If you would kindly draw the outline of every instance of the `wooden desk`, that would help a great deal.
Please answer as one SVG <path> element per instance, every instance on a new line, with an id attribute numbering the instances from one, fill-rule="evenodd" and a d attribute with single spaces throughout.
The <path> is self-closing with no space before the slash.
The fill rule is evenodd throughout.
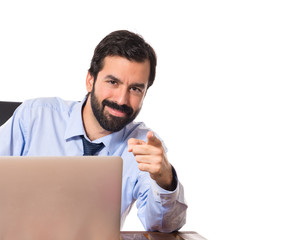
<path id="1" fill-rule="evenodd" d="M 184 232 L 164 233 L 156 232 L 134 232 L 122 231 L 120 234 L 120 240 L 206 240 L 206 239 L 197 233 L 195 232 L 190 231 Z"/>

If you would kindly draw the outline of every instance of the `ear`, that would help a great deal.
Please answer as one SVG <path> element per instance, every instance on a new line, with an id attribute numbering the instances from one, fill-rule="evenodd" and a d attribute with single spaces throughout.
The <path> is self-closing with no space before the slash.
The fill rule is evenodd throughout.
<path id="1" fill-rule="evenodd" d="M 86 88 L 88 92 L 88 93 L 92 91 L 94 82 L 94 78 L 88 71 L 86 79 Z"/>

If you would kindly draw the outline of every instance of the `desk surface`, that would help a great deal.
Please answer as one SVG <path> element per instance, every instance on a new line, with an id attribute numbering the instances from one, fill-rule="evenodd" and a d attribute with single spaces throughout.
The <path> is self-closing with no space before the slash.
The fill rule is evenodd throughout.
<path id="1" fill-rule="evenodd" d="M 206 239 L 197 233 L 195 232 L 190 231 L 184 232 L 164 233 L 156 232 L 130 232 L 122 231 L 120 234 L 120 240 L 206 240 Z"/>

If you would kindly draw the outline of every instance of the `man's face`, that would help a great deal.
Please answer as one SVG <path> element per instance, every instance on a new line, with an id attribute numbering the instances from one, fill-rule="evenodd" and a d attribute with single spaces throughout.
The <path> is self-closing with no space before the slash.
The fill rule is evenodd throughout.
<path id="1" fill-rule="evenodd" d="M 115 132 L 120 130 L 128 124 L 133 121 L 140 111 L 147 88 L 150 71 L 150 65 L 148 60 L 141 63 L 127 60 L 126 58 L 116 56 L 110 57 L 109 56 L 104 59 L 104 67 L 98 74 L 95 84 L 90 84 L 91 80 L 87 78 L 87 89 L 90 93 L 90 97 L 92 112 L 102 128 L 110 132 Z"/>

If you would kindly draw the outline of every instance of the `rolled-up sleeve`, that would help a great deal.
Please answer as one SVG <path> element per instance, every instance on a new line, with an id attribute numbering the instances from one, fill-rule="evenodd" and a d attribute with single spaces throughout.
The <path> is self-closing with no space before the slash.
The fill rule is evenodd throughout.
<path id="1" fill-rule="evenodd" d="M 146 231 L 151 231 L 170 232 L 178 230 L 185 224 L 186 220 L 186 212 L 187 206 L 186 202 L 184 198 L 184 189 L 181 183 L 177 179 L 177 188 L 173 191 L 168 191 L 160 187 L 155 181 L 151 179 L 148 175 L 144 174 L 144 176 L 140 179 L 140 183 L 144 186 L 148 185 L 148 190 L 141 186 L 137 199 L 138 217 L 139 217 Z"/>

